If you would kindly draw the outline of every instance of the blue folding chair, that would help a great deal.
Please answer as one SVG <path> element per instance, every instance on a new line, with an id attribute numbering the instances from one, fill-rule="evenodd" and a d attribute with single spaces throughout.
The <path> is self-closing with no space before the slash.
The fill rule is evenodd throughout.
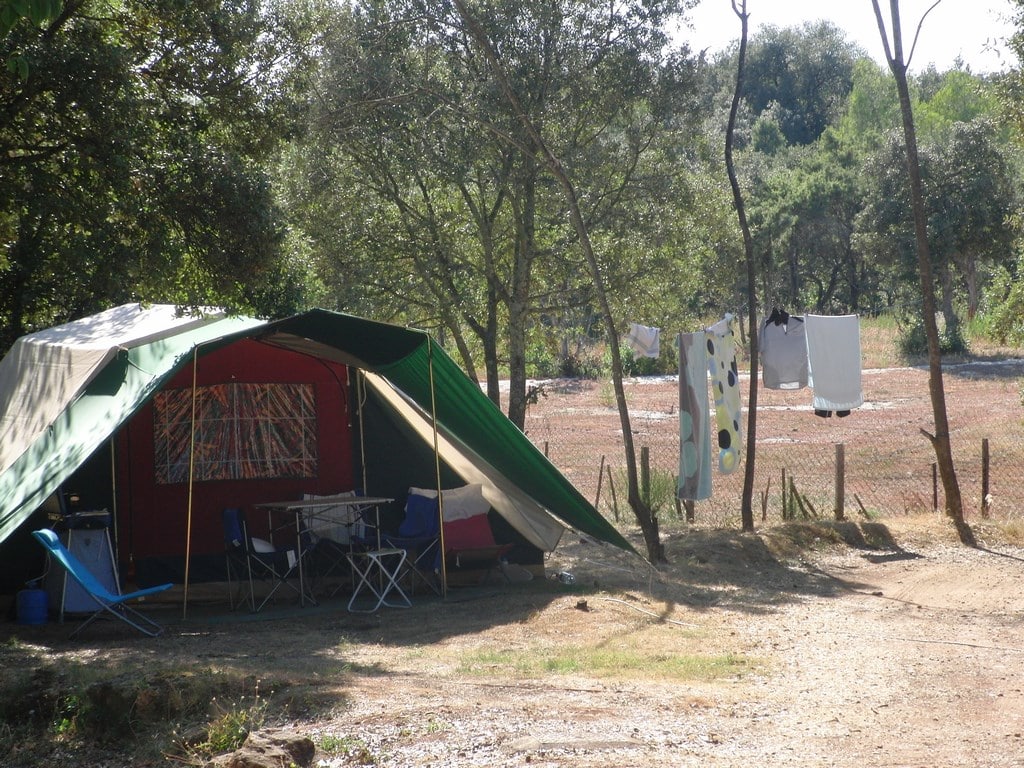
<path id="1" fill-rule="evenodd" d="M 96 620 L 108 614 L 123 621 L 143 634 L 152 637 L 160 635 L 164 627 L 125 604 L 129 601 L 141 598 L 167 590 L 173 585 L 169 583 L 121 595 L 112 593 L 70 552 L 66 549 L 55 532 L 49 529 L 41 529 L 31 533 L 47 551 L 51 559 L 61 565 L 98 605 L 98 609 L 93 613 L 71 633 L 70 638 L 74 638 L 82 631 Z"/>
<path id="2" fill-rule="evenodd" d="M 408 576 L 410 586 L 413 591 L 418 580 L 436 594 L 441 594 L 440 586 L 436 579 L 436 574 L 440 568 L 439 552 L 440 524 L 437 499 L 416 494 L 410 494 L 405 505 L 405 515 L 396 534 L 382 534 L 382 541 L 389 547 L 404 549 L 407 555 L 400 578 Z"/>

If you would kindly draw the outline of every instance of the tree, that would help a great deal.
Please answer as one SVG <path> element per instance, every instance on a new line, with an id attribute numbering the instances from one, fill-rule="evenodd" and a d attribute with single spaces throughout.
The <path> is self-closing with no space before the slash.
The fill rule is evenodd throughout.
<path id="1" fill-rule="evenodd" d="M 841 114 L 852 85 L 855 63 L 865 53 L 846 39 L 844 32 L 830 22 L 820 21 L 798 27 L 780 28 L 769 25 L 764 27 L 749 41 L 746 52 L 744 101 L 755 117 L 770 109 L 776 111 L 779 126 L 788 144 L 812 144 Z M 734 55 L 725 60 L 731 70 L 735 70 L 736 62 Z"/>
<path id="2" fill-rule="evenodd" d="M 888 64 L 896 82 L 903 125 L 907 170 L 910 183 L 910 198 L 914 221 L 914 226 L 929 364 L 929 388 L 935 424 L 935 434 L 922 431 L 929 439 L 936 453 L 937 461 L 945 495 L 945 507 L 963 542 L 973 544 L 973 536 L 964 519 L 962 501 L 953 461 L 941 366 L 940 342 L 936 321 L 936 306 L 927 231 L 927 223 L 912 106 L 907 79 L 907 67 L 914 50 L 905 60 L 904 55 L 899 0 L 890 0 L 890 14 L 892 29 L 892 43 L 889 39 L 879 5 L 879 0 L 871 0 Z M 937 0 L 929 9 L 933 9 L 942 0 Z"/>
<path id="3" fill-rule="evenodd" d="M 0 128 L 0 235 L 5 246 L 0 263 L 0 343 L 9 343 L 22 333 L 123 301 L 154 300 L 196 305 L 215 301 L 238 306 L 280 306 L 292 283 L 279 251 L 281 226 L 261 163 L 287 126 L 276 92 L 287 72 L 278 59 L 285 51 L 270 31 L 276 23 L 249 4 L 229 4 L 211 1 L 201 3 L 126 3 L 95 14 L 87 4 L 69 3 L 42 35 L 25 25 L 15 27 L 3 41 L 3 52 L 20 51 L 31 66 L 27 80 L 8 72 L 0 81 L 0 103 L 7 117 Z"/>
<path id="4" fill-rule="evenodd" d="M 748 23 L 749 15 L 746 10 L 746 0 L 731 0 L 733 9 L 741 24 L 741 33 L 737 63 L 735 87 L 725 139 L 725 160 L 737 216 L 743 237 L 747 280 L 747 298 L 751 372 L 749 386 L 746 458 L 741 508 L 742 529 L 748 533 L 754 530 L 754 521 L 752 501 L 755 469 L 756 424 L 759 354 L 757 332 L 756 271 L 753 242 L 745 210 L 744 200 L 733 162 L 733 144 L 736 119 L 744 86 Z"/>
<path id="5" fill-rule="evenodd" d="M 379 260 L 382 250 L 394 258 L 376 273 L 382 312 L 422 325 L 431 322 L 459 345 L 468 371 L 472 353 L 482 351 L 489 395 L 498 402 L 498 378 L 505 369 L 509 376 L 508 416 L 520 426 L 525 417 L 530 338 L 546 328 L 564 328 L 568 317 L 594 318 L 595 288 L 578 261 L 579 236 L 572 227 L 566 201 L 539 158 L 537 145 L 501 94 L 479 48 L 472 45 L 463 20 L 446 9 L 412 3 L 363 5 L 329 44 L 317 92 L 309 149 L 311 166 L 326 167 L 320 157 L 329 146 L 336 173 L 382 204 L 381 214 L 392 226 L 392 244 L 386 244 L 384 226 L 375 227 L 377 248 L 329 237 L 330 226 L 322 226 L 324 251 L 347 273 L 367 272 L 352 262 Z M 642 247 L 664 258 L 673 235 L 665 235 L 674 212 L 662 205 L 678 197 L 687 157 L 669 152 L 685 116 L 683 99 L 690 89 L 689 66 L 683 57 L 666 58 L 660 22 L 675 3 L 628 4 L 611 15 L 598 3 L 498 3 L 477 19 L 497 48 L 522 108 L 579 184 L 582 214 L 595 237 L 608 245 L 601 266 L 613 287 L 637 285 L 629 279 L 652 262 Z M 650 155 L 671 161 L 653 174 Z M 654 228 L 651 240 L 638 237 L 638 224 Z M 430 297 L 423 307 L 410 303 L 410 295 Z M 387 284 L 403 287 L 388 295 Z"/>
<path id="6" fill-rule="evenodd" d="M 934 273 L 939 276 L 946 343 L 954 345 L 959 338 L 960 304 L 965 305 L 968 319 L 973 319 L 979 308 L 986 273 L 996 267 L 1010 265 L 1014 232 L 1011 220 L 1017 197 L 1013 171 L 998 138 L 998 130 L 989 119 L 980 118 L 969 122 L 954 122 L 933 140 L 922 143 L 918 154 L 928 226 L 929 252 Z M 864 164 L 870 192 L 858 219 L 858 241 L 862 249 L 873 254 L 876 264 L 889 271 L 894 292 L 902 292 L 909 312 L 919 318 L 919 292 L 908 287 L 916 261 L 913 223 L 903 202 L 909 197 L 908 179 L 899 162 L 902 144 L 894 134 L 889 144 Z"/>
<path id="7" fill-rule="evenodd" d="M 763 177 L 757 180 L 751 200 L 750 217 L 756 251 L 761 255 L 763 285 L 766 299 L 796 307 L 807 307 L 818 313 L 856 311 L 871 294 L 872 289 L 863 260 L 853 241 L 854 225 L 861 203 L 861 185 L 855 155 L 840 145 L 830 131 L 814 144 L 781 154 Z"/>
<path id="8" fill-rule="evenodd" d="M 561 162 L 551 151 L 540 131 L 521 104 L 495 48 L 482 27 L 462 0 L 455 0 L 456 6 L 473 39 L 489 63 L 500 91 L 528 134 L 545 165 L 558 181 L 565 197 L 573 227 L 578 237 L 593 279 L 595 291 L 608 333 L 608 339 L 612 360 L 612 378 L 622 429 L 627 474 L 628 500 L 640 525 L 651 561 L 658 562 L 666 559 L 660 539 L 658 521 L 639 492 L 637 465 L 628 410 L 622 379 L 622 368 L 615 323 L 605 287 L 601 269 L 592 245 L 574 184 Z"/>

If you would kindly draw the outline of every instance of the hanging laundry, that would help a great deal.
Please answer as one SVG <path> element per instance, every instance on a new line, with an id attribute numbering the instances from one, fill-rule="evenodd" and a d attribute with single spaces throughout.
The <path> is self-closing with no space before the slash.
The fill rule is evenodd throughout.
<path id="1" fill-rule="evenodd" d="M 719 451 L 719 469 L 724 474 L 730 474 L 739 467 L 742 437 L 741 430 L 741 409 L 738 372 L 735 356 L 735 345 L 731 313 L 706 331 L 708 368 L 711 379 L 714 398 Z"/>
<path id="2" fill-rule="evenodd" d="M 710 427 L 710 417 L 708 405 L 708 367 L 706 349 L 707 338 L 704 332 L 682 334 L 678 335 L 679 361 L 679 422 L 680 456 L 677 492 L 678 499 L 698 501 L 710 498 L 712 494 Z"/>
<path id="3" fill-rule="evenodd" d="M 812 405 L 818 415 L 827 416 L 832 410 L 841 415 L 864 404 L 861 383 L 861 352 L 859 332 L 859 317 L 855 315 L 831 316 L 805 315 L 805 324 L 809 372 L 809 381 L 813 391 Z"/>
<path id="4" fill-rule="evenodd" d="M 655 327 L 649 327 L 630 322 L 629 333 L 624 343 L 632 349 L 634 356 L 641 357 L 657 358 L 660 353 L 660 329 Z"/>
<path id="5" fill-rule="evenodd" d="M 772 314 L 762 322 L 759 337 L 759 346 L 762 370 L 762 382 L 766 388 L 792 390 L 803 388 L 808 385 L 808 360 L 804 321 L 800 318 L 791 316 L 779 309 L 773 308 Z"/>

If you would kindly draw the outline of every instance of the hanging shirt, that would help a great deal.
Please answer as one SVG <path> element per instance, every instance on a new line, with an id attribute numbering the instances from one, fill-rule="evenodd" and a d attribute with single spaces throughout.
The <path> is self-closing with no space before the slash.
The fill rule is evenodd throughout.
<path id="1" fill-rule="evenodd" d="M 773 389 L 796 390 L 808 385 L 808 357 L 804 321 L 800 318 L 789 316 L 784 320 L 778 317 L 779 323 L 768 317 L 763 321 L 759 336 L 759 346 L 762 370 L 762 382 L 766 388 Z"/>
<path id="2" fill-rule="evenodd" d="M 863 397 L 861 385 L 861 353 L 859 333 L 859 317 L 855 315 L 832 316 L 806 315 L 806 335 L 810 383 L 813 389 L 813 408 L 817 411 L 847 411 L 863 404 Z"/>
<path id="3" fill-rule="evenodd" d="M 698 501 L 710 498 L 712 493 L 710 427 L 710 417 L 708 405 L 708 370 L 705 332 L 680 334 L 678 338 L 679 356 L 679 426 L 680 454 L 677 493 L 678 499 Z"/>
<path id="4" fill-rule="evenodd" d="M 635 357 L 642 357 L 657 358 L 660 353 L 660 329 L 655 327 L 649 327 L 630 322 L 630 330 L 625 342 L 632 350 Z"/>
<path id="5" fill-rule="evenodd" d="M 727 315 L 725 319 L 717 323 L 706 331 L 708 368 L 711 379 L 714 398 L 719 451 L 719 469 L 724 474 L 730 474 L 739 467 L 742 437 L 741 430 L 741 408 L 738 371 L 735 356 L 735 343 L 731 323 L 731 315 Z"/>

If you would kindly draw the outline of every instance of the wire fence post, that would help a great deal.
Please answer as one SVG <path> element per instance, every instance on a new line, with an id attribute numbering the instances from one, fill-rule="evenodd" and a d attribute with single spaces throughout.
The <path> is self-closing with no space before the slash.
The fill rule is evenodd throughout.
<path id="1" fill-rule="evenodd" d="M 619 522 L 619 510 L 617 504 L 617 498 L 612 473 L 610 465 L 606 465 L 605 468 L 607 471 L 609 487 L 612 499 L 613 515 L 615 521 Z"/>
<path id="2" fill-rule="evenodd" d="M 784 466 L 781 470 L 781 517 L 783 521 L 787 520 L 788 509 L 787 506 L 787 480 L 786 469 Z"/>
<path id="3" fill-rule="evenodd" d="M 845 518 L 844 516 L 845 494 L 845 448 L 843 443 L 837 443 L 835 446 L 835 519 L 842 522 Z"/>

